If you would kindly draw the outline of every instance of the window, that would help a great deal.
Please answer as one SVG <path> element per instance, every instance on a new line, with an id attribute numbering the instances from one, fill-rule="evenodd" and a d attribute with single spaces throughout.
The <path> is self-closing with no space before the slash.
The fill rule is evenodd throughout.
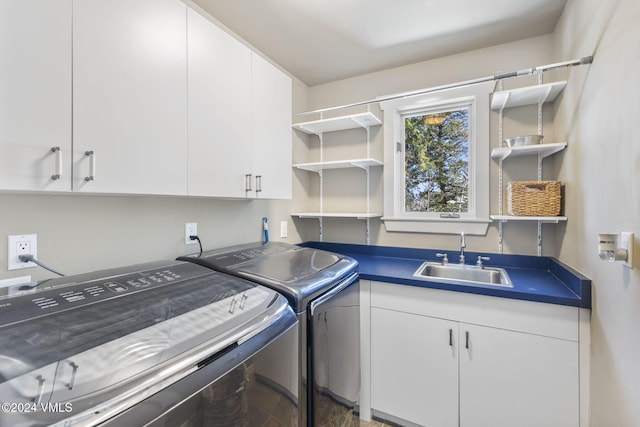
<path id="1" fill-rule="evenodd" d="M 385 204 L 383 220 L 388 231 L 409 231 L 424 232 L 485 234 L 489 223 L 489 96 L 494 84 L 484 84 L 446 90 L 429 94 L 392 100 L 381 103 L 385 118 Z"/>
<path id="2" fill-rule="evenodd" d="M 405 156 L 404 202 L 405 212 L 440 213 L 440 216 L 451 216 L 455 213 L 466 213 L 469 209 L 469 105 L 448 111 L 412 113 L 404 117 L 404 148 Z"/>

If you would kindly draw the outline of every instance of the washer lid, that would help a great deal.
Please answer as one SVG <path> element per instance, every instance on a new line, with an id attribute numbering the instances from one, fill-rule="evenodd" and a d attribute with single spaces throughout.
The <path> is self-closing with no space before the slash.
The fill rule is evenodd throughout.
<path id="1" fill-rule="evenodd" d="M 354 259 L 341 255 L 317 249 L 301 247 L 279 242 L 264 244 L 250 244 L 206 252 L 202 256 L 178 258 L 212 268 L 212 269 L 247 278 L 257 283 L 265 285 L 277 291 L 285 296 L 294 310 L 299 313 L 305 310 L 311 300 L 322 294 L 338 283 L 342 279 L 353 273 L 357 267 L 357 263 Z"/>
<path id="2" fill-rule="evenodd" d="M 98 405 L 105 410 L 117 406 L 122 399 L 133 400 L 181 378 L 198 368 L 200 363 L 258 333 L 282 310 L 289 310 L 283 298 L 272 290 L 243 279 L 216 272 L 193 264 L 174 262 L 142 271 L 136 268 L 115 274 L 96 275 L 89 281 L 79 281 L 77 275 L 59 279 L 65 282 L 34 292 L 0 299 L 0 400 L 12 402 L 71 402 L 74 414 L 39 412 L 18 415 L 0 414 L 0 425 L 29 424 L 36 419 L 47 425 L 86 410 L 91 417 Z"/>
<path id="3" fill-rule="evenodd" d="M 296 282 L 302 282 L 322 271 L 329 269 L 336 264 L 341 258 L 335 254 L 323 251 L 307 248 L 300 248 L 300 249 L 282 252 L 251 262 L 241 265 L 238 269 L 273 281 L 288 284 Z"/>

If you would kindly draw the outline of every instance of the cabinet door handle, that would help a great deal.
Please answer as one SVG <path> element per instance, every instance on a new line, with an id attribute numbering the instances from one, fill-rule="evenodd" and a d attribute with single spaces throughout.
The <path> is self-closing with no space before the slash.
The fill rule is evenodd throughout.
<path id="1" fill-rule="evenodd" d="M 52 180 L 57 180 L 61 178 L 62 177 L 61 172 L 62 174 L 62 155 L 61 148 L 59 147 L 52 147 L 50 151 L 54 153 L 55 159 L 55 166 L 54 173 L 51 177 Z"/>
<path id="2" fill-rule="evenodd" d="M 470 341 L 470 335 L 469 331 L 465 331 L 465 348 L 468 349 L 469 349 Z"/>
<path id="3" fill-rule="evenodd" d="M 262 176 L 260 175 L 256 175 L 256 193 L 262 192 L 261 183 L 262 185 Z"/>
<path id="4" fill-rule="evenodd" d="M 85 181 L 91 181 L 95 180 L 96 174 L 96 163 L 95 152 L 93 151 L 86 151 L 84 156 L 88 156 L 90 161 L 89 166 L 89 176 L 84 177 Z"/>
<path id="5" fill-rule="evenodd" d="M 451 327 L 449 330 L 449 345 L 452 346 L 453 346 L 453 330 Z"/>
<path id="6" fill-rule="evenodd" d="M 251 184 L 251 180 L 252 174 L 246 174 L 245 177 L 245 192 L 249 192 L 252 191 Z"/>

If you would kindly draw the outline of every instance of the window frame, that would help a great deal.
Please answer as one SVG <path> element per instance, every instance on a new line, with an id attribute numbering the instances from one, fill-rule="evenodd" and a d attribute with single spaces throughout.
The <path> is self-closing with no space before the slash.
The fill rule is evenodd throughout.
<path id="1" fill-rule="evenodd" d="M 442 217 L 442 212 L 411 212 L 406 210 L 406 151 L 405 128 L 406 118 L 429 114 L 454 111 L 465 109 L 469 110 L 467 143 L 468 149 L 468 196 L 469 200 L 467 212 L 455 212 L 461 218 L 475 218 L 476 201 L 475 186 L 475 163 L 470 160 L 475 157 L 476 143 L 475 145 L 475 97 L 466 97 L 441 103 L 430 104 L 420 107 L 399 108 L 397 111 L 400 116 L 395 139 L 402 144 L 402 153 L 397 156 L 402 158 L 402 167 L 395 168 L 396 175 L 394 180 L 395 192 L 399 195 L 394 202 L 398 203 L 396 210 L 404 216 L 429 219 Z"/>
<path id="2" fill-rule="evenodd" d="M 437 91 L 427 94 L 380 102 L 380 106 L 384 113 L 384 153 L 385 158 L 384 179 L 384 214 L 382 218 L 388 231 L 436 233 L 448 233 L 486 234 L 490 221 L 490 95 L 494 87 L 494 82 L 485 82 L 468 86 Z M 458 213 L 457 217 L 442 217 L 440 212 L 405 212 L 405 148 L 404 121 L 405 117 L 419 113 L 433 113 L 445 110 L 461 109 L 460 107 L 469 107 L 469 208 L 467 213 Z"/>

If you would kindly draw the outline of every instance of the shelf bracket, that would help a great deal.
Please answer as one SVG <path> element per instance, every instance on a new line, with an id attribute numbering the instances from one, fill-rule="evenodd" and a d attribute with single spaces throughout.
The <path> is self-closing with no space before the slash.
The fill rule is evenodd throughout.
<path id="1" fill-rule="evenodd" d="M 369 166 L 366 164 L 361 162 L 353 161 L 349 163 L 353 166 L 356 167 L 357 167 L 366 171 L 369 171 Z"/>
<path id="2" fill-rule="evenodd" d="M 537 224 L 537 254 L 538 256 L 542 256 L 542 221 L 538 221 Z"/>

